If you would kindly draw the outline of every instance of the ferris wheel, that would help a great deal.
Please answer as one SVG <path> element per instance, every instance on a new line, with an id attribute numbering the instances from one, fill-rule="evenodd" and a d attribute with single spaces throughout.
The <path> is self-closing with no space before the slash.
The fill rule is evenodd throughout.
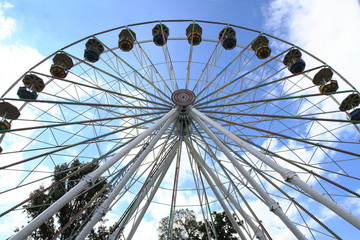
<path id="1" fill-rule="evenodd" d="M 201 220 L 211 223 L 211 212 L 224 211 L 241 239 L 340 239 L 348 233 L 360 230 L 359 191 L 360 130 L 359 92 L 334 69 L 305 50 L 281 39 L 259 31 L 230 24 L 204 21 L 168 20 L 132 24 L 97 33 L 73 43 L 57 51 L 24 73 L 3 95 L 0 102 L 1 128 L 0 199 L 13 199 L 1 202 L 1 224 L 8 223 L 34 195 L 29 197 L 31 192 L 43 185 L 42 192 L 50 191 L 57 184 L 52 182 L 54 166 L 81 161 L 84 169 L 96 163 L 98 167 L 83 177 L 76 179 L 76 174 L 67 175 L 58 182 L 71 178 L 77 185 L 46 209 L 10 239 L 24 239 L 67 204 L 95 187 L 98 181 L 106 181 L 105 194 L 95 194 L 71 220 L 81 225 L 73 234 L 71 239 L 84 239 L 97 223 L 110 215 L 118 218 L 109 239 L 135 239 L 141 222 L 151 221 L 157 211 L 170 216 L 168 238 L 172 240 L 172 229 L 176 209 L 193 208 Z M 91 205 L 95 209 L 86 221 L 80 222 L 82 211 Z M 213 225 L 208 224 L 206 230 L 217 235 Z"/>

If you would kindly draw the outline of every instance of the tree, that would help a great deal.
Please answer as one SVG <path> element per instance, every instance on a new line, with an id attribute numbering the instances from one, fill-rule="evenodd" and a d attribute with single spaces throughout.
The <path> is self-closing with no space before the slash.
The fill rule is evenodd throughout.
<path id="1" fill-rule="evenodd" d="M 57 182 L 69 175 L 72 175 L 65 180 L 59 183 L 49 190 L 43 192 L 44 188 L 43 186 L 31 193 L 31 196 L 37 193 L 36 197 L 32 198 L 24 207 L 25 211 L 30 218 L 35 218 L 49 206 L 55 202 L 78 183 L 83 176 L 91 172 L 97 168 L 99 164 L 93 164 L 79 171 L 76 171 L 84 165 L 79 160 L 75 160 L 69 165 L 65 164 L 57 165 L 54 169 L 53 182 Z M 103 179 L 99 179 L 94 183 L 94 187 L 81 194 L 75 199 L 66 204 L 56 215 L 50 218 L 35 231 L 31 234 L 31 239 L 50 239 L 61 229 L 67 224 L 74 214 L 78 212 L 90 201 L 92 197 L 102 189 L 106 183 Z M 82 226 L 88 222 L 90 213 L 94 210 L 95 206 L 85 208 L 85 209 L 81 215 L 74 221 L 70 222 L 66 228 L 62 230 L 59 236 L 62 239 L 71 239 L 70 237 Z M 104 226 L 100 226 L 95 232 L 93 229 L 89 236 L 91 239 L 98 240 L 107 239 L 110 231 Z M 105 190 L 102 194 L 106 194 Z"/>
<path id="2" fill-rule="evenodd" d="M 237 233 L 228 217 L 227 216 L 225 212 L 222 212 L 218 213 L 214 211 L 212 215 L 213 219 L 213 223 L 218 237 L 217 240 L 235 240 L 239 239 L 236 235 Z M 199 229 L 200 232 L 204 233 L 201 238 L 202 240 L 206 240 L 207 238 L 206 230 L 204 222 L 202 222 Z M 215 238 L 214 232 L 212 231 L 211 230 L 210 237 Z M 208 226 L 212 223 L 208 222 Z M 240 224 L 240 221 L 236 223 Z M 236 219 L 236 216 L 233 217 Z"/>
<path id="3" fill-rule="evenodd" d="M 187 209 L 180 209 L 175 211 L 174 223 L 173 228 L 173 239 L 176 240 L 188 239 L 191 240 L 196 240 L 200 239 L 199 224 L 196 220 L 196 217 L 194 211 Z M 169 217 L 165 217 L 159 222 L 159 226 L 158 230 L 159 234 L 159 239 L 162 240 L 168 239 L 167 238 L 169 226 Z"/>
<path id="4" fill-rule="evenodd" d="M 205 223 L 202 221 L 196 221 L 196 217 L 194 211 L 187 209 L 180 209 L 175 212 L 173 231 L 173 239 L 176 240 L 188 239 L 193 240 L 206 240 L 208 237 L 206 230 Z M 236 235 L 236 231 L 232 225 L 230 221 L 224 212 L 216 213 L 218 212 L 212 212 L 213 223 L 219 240 L 235 240 L 240 239 Z M 164 217 L 159 223 L 158 231 L 160 240 L 165 240 L 167 239 L 169 224 L 169 217 Z M 210 231 L 210 237 L 215 239 L 214 231 Z M 212 226 L 212 223 L 208 221 L 206 226 Z M 239 224 L 241 223 L 237 222 Z"/>

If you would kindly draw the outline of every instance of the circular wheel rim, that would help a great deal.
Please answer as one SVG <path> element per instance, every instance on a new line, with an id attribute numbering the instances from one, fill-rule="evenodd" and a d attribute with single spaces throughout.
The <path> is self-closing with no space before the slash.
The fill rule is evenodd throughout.
<path id="1" fill-rule="evenodd" d="M 195 22 L 204 28 L 201 44 L 197 46 L 189 45 L 184 33 L 187 26 L 194 21 L 156 21 L 125 26 L 98 33 L 78 41 L 60 50 L 72 58 L 75 64 L 65 79 L 53 78 L 41 68 L 46 65 L 50 69 L 49 61 L 58 51 L 42 61 L 27 72 L 43 78 L 46 85 L 36 101 L 27 101 L 14 96 L 23 76 L 10 87 L 2 97 L 3 101 L 11 102 L 21 110 L 21 117 L 11 122 L 12 128 L 1 135 L 2 157 L 14 159 L 2 165 L 1 171 L 20 172 L 17 184 L 2 188 L 2 194 L 16 193 L 29 186 L 38 186 L 42 178 L 51 176 L 51 169 L 54 165 L 79 159 L 83 162 L 98 161 L 102 164 L 175 107 L 170 96 L 179 89 L 187 89 L 195 93 L 196 99 L 188 108 L 177 115 L 157 144 L 151 150 L 156 160 L 147 159 L 138 169 L 129 189 L 117 202 L 136 196 L 154 163 L 162 159 L 170 149 L 179 148 L 168 173 L 173 182 L 159 186 L 164 196 L 185 195 L 195 192 L 205 199 L 203 203 L 178 202 L 173 198 L 162 201 L 156 199 L 151 203 L 170 207 L 170 217 L 175 208 L 196 207 L 206 212 L 205 202 L 214 209 L 220 208 L 219 202 L 202 175 L 195 171 L 201 158 L 207 161 L 221 183 L 238 198 L 241 206 L 246 209 L 246 200 L 253 204 L 264 200 L 256 194 L 251 194 L 254 190 L 223 152 L 192 114 L 194 109 L 207 116 L 267 157 L 294 171 L 305 181 L 324 194 L 343 205 L 358 198 L 355 187 L 359 180 L 358 175 L 351 166 L 360 156 L 358 148 L 359 128 L 349 118 L 347 114 L 338 110 L 341 101 L 350 94 L 359 92 L 333 69 L 334 77 L 343 87 L 335 93 L 321 95 L 311 79 L 326 64 L 301 48 L 297 47 L 303 54 L 302 58 L 311 64 L 300 74 L 292 75 L 281 61 L 288 50 L 295 48 L 292 44 L 267 34 L 272 46 L 272 56 L 268 59 L 258 61 L 250 48 L 252 40 L 259 36 L 260 32 L 235 25 L 203 21 Z M 242 165 L 264 190 L 280 203 L 283 210 L 300 231 L 307 236 L 336 238 L 337 232 L 327 229 L 326 221 L 313 226 L 308 221 L 320 220 L 323 216 L 314 212 L 320 205 L 308 206 L 311 197 L 281 178 L 279 174 L 238 146 L 223 133 L 206 123 L 207 127 L 218 136 L 230 152 Z M 106 48 L 98 63 L 85 62 L 79 49 L 92 37 L 100 40 Z M 110 179 L 138 153 L 143 151 L 155 135 L 155 132 L 126 155 L 102 177 Z M 217 36 L 219 31 L 229 25 L 237 31 L 238 47 L 230 51 L 223 50 Z M 128 54 L 117 48 L 117 34 L 127 27 L 137 33 L 134 47 Z M 162 48 L 151 42 L 151 27 L 165 22 L 171 29 L 171 34 Z M 265 237 L 278 235 L 270 223 L 261 224 L 257 220 L 265 219 L 267 215 L 252 212 L 254 208 L 245 210 L 262 231 Z M 181 175 L 174 168 L 185 164 L 194 184 L 178 186 L 175 192 L 172 187 L 177 185 Z M 250 236 L 254 231 L 247 225 L 243 234 Z M 207 50 L 208 55 L 203 57 L 195 54 Z M 186 54 L 177 50 L 175 46 L 188 50 Z M 4 217 L 9 216 L 6 211 L 10 206 L 5 204 Z M 249 39 L 241 41 L 241 31 Z M 330 229 L 336 229 L 336 225 L 329 221 Z M 187 165 L 181 158 L 189 158 Z M 332 178 L 337 180 L 338 185 L 332 182 Z M 148 32 L 140 34 L 147 27 Z M 281 223 L 284 230 L 288 227 Z"/>

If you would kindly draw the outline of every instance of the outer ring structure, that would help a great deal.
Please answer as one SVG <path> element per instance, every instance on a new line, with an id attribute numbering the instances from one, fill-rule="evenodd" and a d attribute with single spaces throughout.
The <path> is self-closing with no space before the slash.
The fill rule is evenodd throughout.
<path id="1" fill-rule="evenodd" d="M 1 103 L 8 103 L 21 110 L 21 118 L 9 118 L 10 110 L 5 109 L 0 139 L 4 151 L 0 155 L 0 172 L 10 171 L 0 189 L 1 199 L 13 199 L 0 204 L 0 223 L 21 224 L 11 221 L 21 206 L 37 198 L 31 193 L 43 183 L 45 195 L 57 187 L 46 180 L 54 177 L 52 169 L 61 163 L 69 167 L 78 160 L 82 167 L 95 162 L 100 165 L 84 179 L 80 174 L 68 174 L 64 181 L 82 181 L 77 188 L 66 193 L 57 204 L 45 202 L 36 204 L 46 210 L 18 233 L 12 238 L 21 240 L 30 236 L 45 220 L 45 212 L 49 220 L 63 206 L 76 199 L 75 193 L 82 191 L 89 195 L 84 212 L 94 207 L 91 215 L 79 212 L 57 233 L 61 234 L 71 227 L 71 238 L 84 239 L 106 213 L 117 215 L 116 228 L 111 234 L 111 240 L 120 237 L 140 239 L 158 233 L 154 231 L 145 233 L 137 230 L 142 219 L 151 225 L 156 219 L 152 212 L 164 207 L 169 210 L 169 215 L 172 220 L 177 208 L 190 208 L 203 213 L 202 218 L 209 231 L 215 232 L 215 225 L 211 224 L 212 212 L 226 210 L 241 239 L 276 239 L 290 235 L 297 239 L 304 239 L 304 234 L 315 239 L 340 239 L 337 232 L 345 239 L 354 237 L 360 228 L 359 214 L 349 212 L 357 206 L 353 200 L 360 197 L 355 188 L 359 185 L 359 172 L 355 170 L 359 159 L 359 107 L 349 113 L 355 106 L 359 92 L 331 67 L 301 48 L 271 35 L 232 24 L 194 20 L 166 20 L 132 24 L 93 34 L 58 50 L 24 73 L 2 96 Z M 65 54 L 74 62 L 64 78 L 49 76 L 48 59 Z M 313 63 L 304 70 L 291 72 L 283 63 L 284 55 L 296 49 Z M 216 34 L 232 27 L 241 37 L 233 50 L 225 49 Z M 162 29 L 167 23 L 172 33 L 163 47 L 158 47 L 149 32 L 156 25 Z M 342 91 L 319 92 L 324 79 L 317 84 L 316 75 L 325 70 L 330 70 L 335 76 L 324 78 L 328 84 L 338 81 Z M 93 62 L 82 54 L 88 47 L 85 43 L 95 39 L 103 49 L 98 51 L 98 61 Z M 261 37 L 268 37 L 267 48 L 272 51 L 267 60 L 262 58 L 253 45 Z M 33 85 L 20 81 L 29 76 L 36 76 L 43 79 L 45 89 L 37 91 Z M 92 193 L 99 184 L 87 184 L 98 179 L 106 181 L 106 196 Z M 26 90 L 26 98 L 13 98 L 21 87 Z M 327 208 L 335 214 L 323 221 L 323 212 Z M 197 32 L 201 41 L 197 48 L 191 38 Z M 29 98 L 31 92 L 40 94 L 36 100 Z M 119 45 L 121 31 L 128 34 Z M 85 223 L 80 216 L 88 216 L 89 222 Z M 10 229 L 8 236 L 14 234 Z"/>

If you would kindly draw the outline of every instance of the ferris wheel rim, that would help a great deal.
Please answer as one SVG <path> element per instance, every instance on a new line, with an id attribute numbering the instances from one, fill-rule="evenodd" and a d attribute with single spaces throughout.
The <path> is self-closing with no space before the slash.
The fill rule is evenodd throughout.
<path id="1" fill-rule="evenodd" d="M 77 44 L 85 40 L 102 34 L 105 33 L 117 30 L 124 28 L 155 23 L 168 23 L 177 22 L 177 20 L 166 20 L 162 21 L 155 21 L 140 23 L 124 26 L 97 33 L 90 36 L 82 39 L 71 44 L 55 52 L 37 64 L 22 76 L 32 71 L 36 66 L 40 65 L 60 51 L 65 52 L 64 50 L 69 47 Z M 229 26 L 244 29 L 242 30 L 253 31 L 260 34 L 260 33 L 288 44 L 291 44 L 287 42 L 269 35 L 254 30 L 241 27 L 235 25 L 227 24 Z M 197 20 L 196 21 L 192 20 L 180 20 L 179 22 L 209 23 L 212 24 L 225 25 L 222 23 L 216 22 L 212 22 Z M 8 99 L 4 98 L 5 95 L 12 89 L 13 89 L 16 84 L 18 84 L 21 79 L 21 78 L 16 82 L 15 82 L 3 96 L 3 99 L 8 100 L 15 100 L 13 99 Z M 153 115 L 160 114 L 158 113 L 163 113 L 168 109 L 172 109 L 171 105 L 167 105 L 165 104 L 164 105 L 170 107 L 168 108 L 161 109 L 157 108 L 160 110 L 163 110 L 163 112 L 160 111 L 155 114 L 154 112 Z M 266 114 L 258 114 L 259 120 L 257 121 L 263 121 L 264 117 L 266 117 Z M 203 109 L 205 113 L 208 113 L 213 120 L 216 119 L 216 116 L 211 116 L 212 112 L 211 111 L 207 111 Z M 325 63 L 320 60 L 316 59 L 321 63 L 323 64 L 318 68 L 327 67 L 328 67 Z M 220 101 L 221 99 L 221 95 L 219 98 L 215 98 L 210 100 L 211 101 L 216 102 L 215 103 Z M 210 108 L 212 107 L 208 105 L 209 104 L 205 102 L 201 103 L 206 107 Z M 349 83 L 350 88 L 353 88 L 353 90 L 346 90 L 349 91 L 358 91 L 350 84 Z M 180 40 L 182 39 L 172 38 L 168 38 L 169 41 L 176 40 Z M 292 45 L 292 47 L 295 47 L 306 53 L 308 53 L 307 52 L 296 46 Z M 108 105 L 106 106 L 110 108 L 111 107 L 119 107 L 118 105 L 114 105 L 112 106 Z M 315 142 L 316 146 L 322 147 L 320 143 L 316 143 Z M 194 105 L 195 108 L 198 107 L 197 102 L 195 102 Z M 247 126 L 255 127 L 254 126 L 255 123 L 250 123 L 252 124 Z M 289 139 L 289 136 L 285 135 L 284 139 Z M 139 41 L 140 44 L 146 43 L 148 43 L 143 41 Z M 155 118 L 151 121 L 150 120 L 148 121 L 153 122 L 157 119 Z M 329 129 L 329 132 L 335 131 L 333 129 Z M 141 99 L 141 94 L 140 97 L 134 96 L 136 98 Z M 335 72 L 340 78 L 342 78 L 340 75 Z M 182 134 L 181 131 L 181 127 L 178 131 Z M 214 110 L 214 112 L 219 112 L 219 110 Z M 205 42 L 208 40 L 204 39 L 202 40 Z M 231 92 L 230 94 L 224 96 L 231 96 Z M 309 54 L 309 56 L 313 57 L 313 55 Z M 270 132 L 268 133 L 274 134 L 274 132 Z M 250 144 L 251 142 L 251 137 L 249 140 Z M 348 82 L 344 79 L 341 79 L 346 82 Z M 102 105 L 99 102 L 98 106 Z M 333 121 L 337 122 L 336 118 Z M 187 38 L 185 38 L 181 40 L 185 40 Z M 151 40 L 147 41 L 151 43 Z M 284 77 L 287 79 L 290 77 Z M 200 98 L 200 104 L 201 102 L 201 96 Z M 136 105 L 132 107 L 136 108 Z M 351 124 L 351 121 L 347 123 Z M 280 131 L 278 134 L 282 134 Z M 354 156 L 358 157 L 358 154 Z M 143 106 L 143 110 L 145 109 Z M 245 124 L 248 122 L 244 122 Z M 349 152 L 345 152 L 343 153 L 347 153 Z M 231 124 L 230 121 L 229 124 Z M 174 63 L 176 62 L 175 60 Z M 163 63 L 158 63 L 161 64 Z M 148 100 L 151 101 L 153 100 Z M 345 121 L 347 120 L 342 120 Z"/>

